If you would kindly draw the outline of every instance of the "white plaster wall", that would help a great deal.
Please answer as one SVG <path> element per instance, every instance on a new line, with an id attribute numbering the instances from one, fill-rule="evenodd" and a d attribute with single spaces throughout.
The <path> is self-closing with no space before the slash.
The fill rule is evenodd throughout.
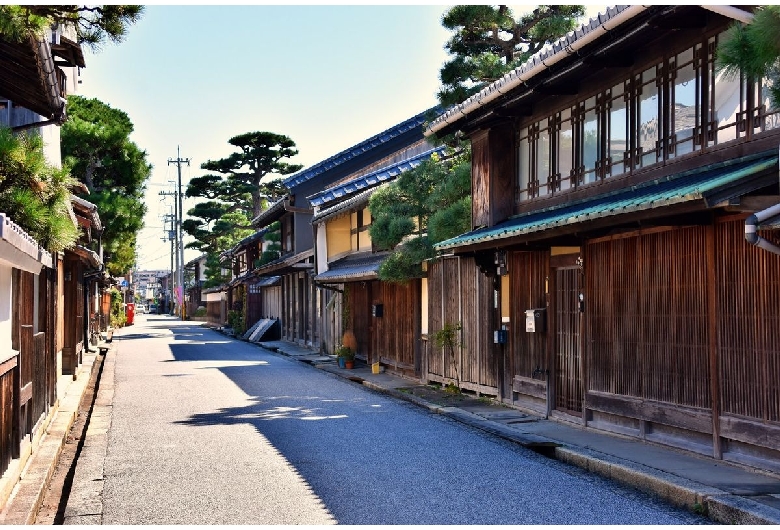
<path id="1" fill-rule="evenodd" d="M 6 358 L 10 353 L 11 348 L 12 332 L 12 267 L 4 263 L 0 262 L 0 359 Z"/>
<path id="2" fill-rule="evenodd" d="M 316 235 L 316 260 L 317 274 L 320 274 L 328 270 L 327 243 L 325 226 L 324 222 L 319 224 L 315 225 Z"/>

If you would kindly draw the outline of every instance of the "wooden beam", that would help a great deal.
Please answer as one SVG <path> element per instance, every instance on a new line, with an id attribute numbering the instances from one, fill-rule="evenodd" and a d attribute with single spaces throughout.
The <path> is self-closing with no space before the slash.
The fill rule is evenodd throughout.
<path id="1" fill-rule="evenodd" d="M 669 404 L 625 396 L 593 391 L 587 391 L 587 397 L 588 409 L 615 415 L 633 418 L 709 434 L 712 430 L 712 423 L 711 414 L 708 410 Z"/>
<path id="2" fill-rule="evenodd" d="M 722 205 L 727 212 L 747 212 L 751 213 L 763 210 L 770 207 L 780 204 L 780 196 L 776 195 L 769 195 L 767 196 L 745 196 L 734 199 L 736 200 L 724 202 Z"/>
<path id="3" fill-rule="evenodd" d="M 705 234 L 706 240 L 707 290 L 708 316 L 707 330 L 708 334 L 709 363 L 712 413 L 712 424 L 713 458 L 722 459 L 722 451 L 719 420 L 720 416 L 720 394 L 717 337 L 717 322 L 716 273 L 714 225 L 710 225 L 707 229 Z"/>

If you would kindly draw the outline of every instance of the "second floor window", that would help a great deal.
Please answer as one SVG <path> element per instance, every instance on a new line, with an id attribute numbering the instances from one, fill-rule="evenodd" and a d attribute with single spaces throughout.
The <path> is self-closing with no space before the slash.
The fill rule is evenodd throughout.
<path id="1" fill-rule="evenodd" d="M 371 216 L 367 207 L 363 209 L 350 213 L 350 226 L 351 248 L 354 251 L 368 251 L 372 250 L 372 245 L 368 229 L 371 223 Z"/>
<path id="2" fill-rule="evenodd" d="M 628 75 L 621 81 L 565 108 L 521 126 L 517 133 L 517 163 L 516 198 L 517 202 L 558 193 L 631 172 L 714 146 L 746 138 L 780 126 L 780 115 L 770 108 L 769 83 L 766 79 L 751 81 L 742 77 L 730 78 L 715 69 L 715 52 L 720 34 L 644 66 Z"/>

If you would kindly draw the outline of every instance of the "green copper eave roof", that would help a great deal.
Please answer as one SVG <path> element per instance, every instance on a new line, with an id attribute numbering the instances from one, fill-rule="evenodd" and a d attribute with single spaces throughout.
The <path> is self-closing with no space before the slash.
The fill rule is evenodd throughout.
<path id="1" fill-rule="evenodd" d="M 708 205 L 758 189 L 766 185 L 763 181 L 749 189 L 739 185 L 750 177 L 775 169 L 775 179 L 777 178 L 778 156 L 775 151 L 719 163 L 673 175 L 609 193 L 546 209 L 518 215 L 492 227 L 482 228 L 441 242 L 435 245 L 436 250 L 445 250 L 495 240 L 501 240 L 606 217 L 652 209 L 703 199 Z"/>

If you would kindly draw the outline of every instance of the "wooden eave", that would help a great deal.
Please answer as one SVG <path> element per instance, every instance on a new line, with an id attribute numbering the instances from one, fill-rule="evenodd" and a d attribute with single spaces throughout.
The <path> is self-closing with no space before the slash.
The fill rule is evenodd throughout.
<path id="1" fill-rule="evenodd" d="M 0 39 L 0 97 L 11 100 L 14 104 L 28 109 L 58 123 L 64 122 L 65 118 L 64 91 L 63 83 L 64 77 L 61 70 L 55 66 L 50 46 L 47 41 L 30 36 L 27 40 L 18 44 Z"/>
<path id="2" fill-rule="evenodd" d="M 83 52 L 81 46 L 77 43 L 61 35 L 60 40 L 60 44 L 51 44 L 52 54 L 56 57 L 55 62 L 58 66 L 85 68 L 85 62 Z"/>
<path id="3" fill-rule="evenodd" d="M 700 32 L 714 16 L 726 22 L 726 18 L 697 6 L 681 5 L 667 6 L 652 6 L 645 12 L 615 29 L 604 32 L 605 36 L 563 59 L 521 85 L 439 130 L 436 135 L 446 135 L 460 131 L 469 136 L 480 130 L 485 130 L 511 121 L 533 116 L 536 105 L 552 96 L 576 96 L 589 80 L 613 76 L 617 70 L 634 67 L 636 55 L 654 46 L 660 47 L 681 32 Z"/>

